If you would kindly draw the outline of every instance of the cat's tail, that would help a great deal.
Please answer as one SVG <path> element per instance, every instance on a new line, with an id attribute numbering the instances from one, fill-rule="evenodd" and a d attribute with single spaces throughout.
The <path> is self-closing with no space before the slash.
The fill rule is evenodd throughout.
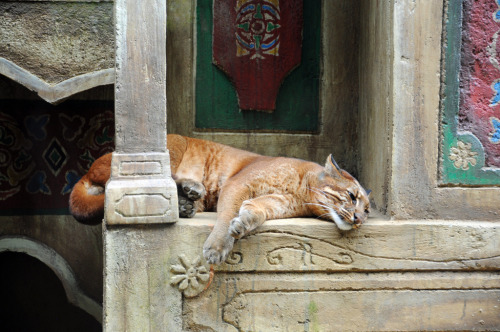
<path id="1" fill-rule="evenodd" d="M 111 153 L 96 160 L 91 167 L 88 173 L 83 176 L 75 185 L 72 190 L 69 201 L 69 210 L 76 220 L 84 224 L 93 225 L 99 224 L 103 219 L 104 215 L 105 189 L 105 185 L 110 176 L 111 158 Z"/>

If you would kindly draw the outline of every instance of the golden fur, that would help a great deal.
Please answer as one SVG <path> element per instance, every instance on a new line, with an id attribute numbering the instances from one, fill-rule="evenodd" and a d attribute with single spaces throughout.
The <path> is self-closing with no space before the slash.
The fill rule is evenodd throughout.
<path id="1" fill-rule="evenodd" d="M 213 142 L 176 135 L 168 135 L 167 139 L 171 160 L 171 172 L 178 186 L 179 200 L 179 211 L 181 216 L 192 217 L 196 212 L 207 211 L 217 211 L 217 220 L 214 228 L 205 243 L 203 251 L 205 258 L 209 263 L 218 264 L 224 261 L 231 250 L 235 239 L 241 238 L 262 224 L 265 220 L 296 217 L 316 216 L 335 222 L 342 231 L 357 227 L 365 221 L 370 210 L 369 195 L 353 176 L 338 167 L 333 158 L 329 156 L 324 167 L 315 163 L 293 158 L 275 157 L 268 157 Z M 84 223 L 97 223 L 102 220 L 104 203 L 104 186 L 110 175 L 111 154 L 107 154 L 94 162 L 89 171 L 75 186 L 70 197 L 70 210 L 76 219 Z"/>

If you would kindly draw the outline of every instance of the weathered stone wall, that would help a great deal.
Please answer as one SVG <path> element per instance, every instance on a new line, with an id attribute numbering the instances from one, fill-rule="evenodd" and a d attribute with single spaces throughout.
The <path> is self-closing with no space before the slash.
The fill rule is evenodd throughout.
<path id="1" fill-rule="evenodd" d="M 41 97 L 50 102 L 55 102 L 79 92 L 96 86 L 114 83 L 114 56 L 113 1 L 75 1 L 71 2 L 53 1 L 9 1 L 0 3 L 0 29 L 2 36 L 0 47 L 0 73 L 39 93 Z"/>
<path id="2" fill-rule="evenodd" d="M 0 2 L 0 29 L 2 33 L 2 42 L 0 46 L 0 56 L 17 64 L 48 83 L 58 83 L 78 75 L 114 67 L 114 40 L 112 2 L 101 3 L 97 2 L 10 2 Z"/>

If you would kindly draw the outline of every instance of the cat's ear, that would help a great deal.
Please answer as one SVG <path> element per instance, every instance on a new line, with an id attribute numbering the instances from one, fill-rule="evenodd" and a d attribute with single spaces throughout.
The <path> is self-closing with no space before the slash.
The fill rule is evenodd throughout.
<path id="1" fill-rule="evenodd" d="M 342 171 L 336 162 L 331 154 L 330 154 L 327 159 L 326 161 L 325 168 L 326 173 L 333 177 L 341 177 L 342 175 Z"/>
<path id="2" fill-rule="evenodd" d="M 370 190 L 366 190 L 366 193 L 369 198 L 370 196 L 370 195 L 372 191 L 373 190 L 368 189 Z"/>

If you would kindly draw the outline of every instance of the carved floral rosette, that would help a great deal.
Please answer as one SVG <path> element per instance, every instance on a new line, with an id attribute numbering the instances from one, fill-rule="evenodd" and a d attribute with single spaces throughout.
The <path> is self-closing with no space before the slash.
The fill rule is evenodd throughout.
<path id="1" fill-rule="evenodd" d="M 180 291 L 183 292 L 184 297 L 194 297 L 200 294 L 205 289 L 210 278 L 210 274 L 206 266 L 202 264 L 200 256 L 198 256 L 191 262 L 187 259 L 185 255 L 181 254 L 179 257 L 180 264 L 172 265 L 170 269 L 173 275 L 169 283 L 173 286 L 177 286 Z"/>

